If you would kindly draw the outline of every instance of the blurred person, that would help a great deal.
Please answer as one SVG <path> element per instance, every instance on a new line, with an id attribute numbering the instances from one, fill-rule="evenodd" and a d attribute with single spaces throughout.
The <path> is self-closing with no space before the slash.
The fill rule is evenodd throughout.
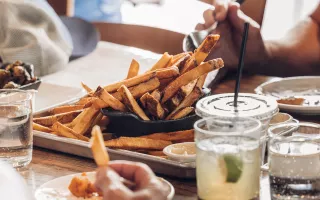
<path id="1" fill-rule="evenodd" d="M 245 70 L 251 73 L 255 73 L 267 75 L 284 76 L 320 75 L 320 42 L 319 38 L 320 14 L 320 4 L 310 16 L 303 20 L 290 30 L 285 37 L 278 40 L 271 41 L 267 41 L 262 38 L 259 24 L 243 13 L 240 9 L 239 4 L 231 1 L 214 1 L 215 9 L 210 9 L 203 12 L 205 23 L 196 25 L 196 30 L 202 30 L 207 28 L 217 21 L 219 24 L 217 28 L 213 33 L 217 33 L 221 35 L 220 41 L 215 49 L 208 58 L 223 57 L 226 69 L 236 69 L 237 67 L 240 50 L 242 35 L 245 21 L 250 24 L 245 59 Z M 282 24 L 275 24 L 275 28 Z"/>
<path id="2" fill-rule="evenodd" d="M 34 71 L 36 76 L 40 76 L 53 73 L 66 67 L 73 48 L 72 39 L 67 29 L 55 12 L 45 0 L 26 0 L 22 1 L 0 0 L 0 56 L 2 61 L 11 63 L 20 60 L 24 62 L 33 64 L 35 67 Z"/>
<path id="3" fill-rule="evenodd" d="M 97 171 L 95 186 L 103 195 L 103 199 L 106 200 L 112 199 L 123 200 L 166 200 L 167 198 L 168 192 L 163 185 L 163 183 L 156 176 L 148 166 L 142 163 L 139 163 L 127 161 L 111 161 L 108 166 L 108 168 L 99 168 Z M 122 177 L 135 183 L 137 186 L 135 190 L 131 190 L 127 187 L 121 182 L 121 177 Z"/>
<path id="4" fill-rule="evenodd" d="M 26 185 L 25 182 L 22 177 L 18 174 L 16 170 L 6 163 L 0 161 L 0 199 L 7 200 L 32 200 L 34 199 L 31 194 Z"/>
<path id="5" fill-rule="evenodd" d="M 121 10 L 121 6 L 124 0 L 75 0 L 74 5 L 74 10 L 75 16 L 76 16 L 89 21 L 103 21 L 107 22 L 120 23 L 122 20 Z"/>

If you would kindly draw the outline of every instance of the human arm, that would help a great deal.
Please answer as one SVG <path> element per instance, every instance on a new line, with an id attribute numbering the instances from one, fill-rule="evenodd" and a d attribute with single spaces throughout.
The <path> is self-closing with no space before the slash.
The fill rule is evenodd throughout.
<path id="1" fill-rule="evenodd" d="M 244 22 L 249 22 L 250 26 L 245 61 L 245 70 L 255 73 L 278 76 L 311 75 L 320 74 L 320 68 L 316 66 L 320 60 L 320 42 L 318 36 L 319 32 L 320 12 L 320 5 L 312 15 L 303 21 L 302 21 L 295 27 L 283 38 L 278 40 L 268 41 L 263 40 L 260 31 L 260 26 L 240 11 L 238 5 L 234 3 L 229 3 L 227 9 L 227 13 L 225 18 L 215 19 L 213 16 L 213 10 L 204 12 L 205 24 L 200 24 L 196 27 L 199 29 L 203 29 L 209 26 L 216 20 L 221 22 L 216 31 L 221 34 L 221 39 L 220 43 L 210 56 L 212 58 L 217 57 L 221 57 L 224 59 L 226 67 L 230 69 L 236 69 L 238 61 L 238 57 L 240 50 L 243 27 Z M 219 16 L 217 12 L 215 15 Z"/>

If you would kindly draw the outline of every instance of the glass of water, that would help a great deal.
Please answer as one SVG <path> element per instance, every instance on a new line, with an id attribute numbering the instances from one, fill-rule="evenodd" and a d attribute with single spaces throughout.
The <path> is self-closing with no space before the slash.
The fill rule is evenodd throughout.
<path id="1" fill-rule="evenodd" d="M 22 167 L 27 165 L 31 162 L 32 158 L 32 146 L 33 142 L 32 127 L 32 94 L 26 91 L 16 90 L 0 90 L 0 160 L 6 162 L 10 164 L 14 167 Z"/>
<path id="2" fill-rule="evenodd" d="M 270 187 L 270 190 L 272 199 L 276 200 L 285 199 L 320 199 L 320 125 L 311 123 L 289 123 L 287 124 L 282 124 L 269 128 L 268 133 L 269 138 L 268 153 Z"/>
<path id="3" fill-rule="evenodd" d="M 257 199 L 259 196 L 259 183 L 260 177 L 261 155 L 260 145 L 261 125 L 260 121 L 252 118 L 236 117 L 232 118 L 214 117 L 201 119 L 194 124 L 195 132 L 195 140 L 197 149 L 196 156 L 196 168 L 198 195 L 199 199 L 212 200 L 218 199 L 221 200 L 244 200 Z"/>

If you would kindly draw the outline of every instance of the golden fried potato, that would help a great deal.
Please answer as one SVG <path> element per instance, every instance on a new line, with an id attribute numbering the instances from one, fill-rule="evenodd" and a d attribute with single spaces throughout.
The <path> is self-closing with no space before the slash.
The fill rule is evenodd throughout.
<path id="1" fill-rule="evenodd" d="M 186 107 L 182 109 L 177 112 L 175 112 L 177 113 L 170 118 L 171 119 L 173 120 L 180 119 L 187 116 L 188 115 L 192 112 L 194 111 L 194 107 Z"/>
<path id="2" fill-rule="evenodd" d="M 75 120 L 74 126 L 72 130 L 76 133 L 80 134 L 81 135 L 85 134 L 89 129 L 91 127 L 92 123 L 97 115 L 98 115 L 99 111 L 99 109 L 97 109 L 93 106 L 90 107 L 85 109 Z"/>
<path id="3" fill-rule="evenodd" d="M 152 91 L 156 89 L 160 86 L 160 83 L 158 78 L 153 78 L 149 80 L 145 82 L 144 82 L 132 87 L 128 88 L 130 92 L 135 99 L 139 98 L 146 93 Z M 113 96 L 120 101 L 122 101 L 122 96 L 119 91 L 111 94 Z"/>
<path id="4" fill-rule="evenodd" d="M 164 68 L 169 65 L 172 59 L 172 57 L 173 56 L 169 55 L 166 51 L 163 55 L 151 69 L 150 71 L 152 71 L 158 69 Z"/>
<path id="5" fill-rule="evenodd" d="M 33 123 L 33 130 L 41 131 L 42 132 L 51 133 L 52 131 L 52 129 L 41 125 L 34 122 Z"/>
<path id="6" fill-rule="evenodd" d="M 151 96 L 158 101 L 162 100 L 161 99 L 161 92 L 157 89 L 155 90 L 151 93 Z"/>
<path id="7" fill-rule="evenodd" d="M 119 149 L 134 150 L 139 150 L 137 149 L 144 150 L 161 150 L 172 143 L 170 141 L 158 140 L 150 139 L 146 138 L 134 137 L 121 137 L 116 139 L 105 141 L 104 143 L 106 147 Z"/>
<path id="8" fill-rule="evenodd" d="M 154 72 L 156 72 L 156 76 L 159 80 L 163 79 L 174 78 L 179 76 L 180 75 L 178 67 L 174 66 L 166 68 L 163 69 L 159 69 Z"/>
<path id="9" fill-rule="evenodd" d="M 170 141 L 174 143 L 177 141 L 185 139 L 194 139 L 194 129 L 189 129 L 191 130 L 185 130 L 172 132 L 162 133 L 156 133 L 148 135 L 142 136 L 140 137 L 145 138 L 157 140 L 161 140 Z"/>
<path id="10" fill-rule="evenodd" d="M 82 88 L 86 90 L 88 94 L 89 93 L 93 92 L 93 90 L 88 86 L 82 82 L 81 83 Z"/>
<path id="11" fill-rule="evenodd" d="M 132 62 L 131 62 L 127 76 L 127 79 L 134 77 L 138 75 L 140 66 L 138 62 L 134 59 L 132 59 Z"/>
<path id="12" fill-rule="evenodd" d="M 138 115 L 141 119 L 146 120 L 150 120 L 145 113 L 138 104 L 135 99 L 130 92 L 127 87 L 123 85 L 123 86 L 120 87 L 119 91 L 122 95 L 123 102 L 127 107 L 130 110 L 134 113 Z"/>
<path id="13" fill-rule="evenodd" d="M 195 51 L 191 58 L 188 61 L 185 66 L 181 69 L 181 74 L 185 73 L 190 70 L 200 65 L 205 59 L 209 54 L 218 41 L 220 37 L 220 35 L 215 34 L 211 34 L 206 37 L 206 38 L 201 44 Z"/>
<path id="14" fill-rule="evenodd" d="M 94 94 L 94 96 L 96 96 L 98 97 L 106 103 L 104 107 L 105 107 L 109 106 L 115 110 L 122 111 L 122 112 L 126 111 L 126 108 L 124 104 L 122 103 L 117 99 L 106 91 L 106 90 L 99 86 Z"/>
<path id="15" fill-rule="evenodd" d="M 86 97 L 82 98 L 77 102 L 76 101 L 75 105 L 85 105 L 90 102 L 94 99 L 96 98 L 94 97 Z"/>
<path id="16" fill-rule="evenodd" d="M 146 108 L 149 112 L 152 115 L 159 119 L 163 119 L 165 116 L 165 111 L 158 100 L 156 100 L 153 96 L 148 93 L 146 93 L 146 99 L 145 104 Z"/>
<path id="17" fill-rule="evenodd" d="M 53 125 L 55 122 L 59 122 L 65 124 L 63 123 L 68 123 L 75 119 L 82 111 L 73 111 L 71 112 L 63 113 L 55 115 L 44 117 L 34 118 L 33 121 L 34 122 L 43 126 L 44 126 L 48 127 Z"/>
<path id="18" fill-rule="evenodd" d="M 88 142 L 89 140 L 90 139 L 80 134 L 78 134 L 71 129 L 62 124 L 58 122 L 57 122 L 53 124 L 52 129 L 54 131 L 60 136 L 66 137 L 69 138 L 77 139 L 81 140 L 86 141 Z"/>
<path id="19" fill-rule="evenodd" d="M 123 85 L 125 85 L 127 87 L 131 87 L 147 81 L 155 77 L 157 73 L 154 71 L 146 73 L 145 73 L 141 75 L 136 76 L 128 79 L 126 79 L 122 81 L 117 82 L 113 84 L 108 85 L 104 87 L 105 90 L 110 93 L 115 92 Z"/>
<path id="20" fill-rule="evenodd" d="M 54 115 L 57 114 L 65 113 L 75 111 L 81 111 L 83 109 L 84 105 L 63 105 L 65 106 L 61 106 L 53 108 L 50 112 L 51 113 Z"/>
<path id="21" fill-rule="evenodd" d="M 101 130 L 99 126 L 94 126 L 91 133 L 90 145 L 94 159 L 96 163 L 99 167 L 107 167 L 110 159 L 105 147 L 104 142 L 103 136 Z"/>
<path id="22" fill-rule="evenodd" d="M 205 62 L 199 66 L 183 74 L 177 78 L 167 86 L 164 90 L 163 98 L 162 99 L 162 103 L 164 103 L 176 93 L 179 89 L 181 87 L 187 84 L 203 75 L 208 73 L 211 71 L 222 68 L 224 64 L 222 59 L 218 58 L 219 59 L 215 59 Z"/>

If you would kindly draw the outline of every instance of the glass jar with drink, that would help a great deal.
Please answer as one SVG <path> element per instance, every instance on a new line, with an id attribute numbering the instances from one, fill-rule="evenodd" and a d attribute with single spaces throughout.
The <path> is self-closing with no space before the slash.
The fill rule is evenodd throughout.
<path id="1" fill-rule="evenodd" d="M 32 131 L 32 98 L 33 94 L 29 92 L 25 91 L 17 90 L 0 90 L 0 161 L 6 162 L 10 164 L 14 167 L 21 167 L 25 166 L 29 164 L 32 158 L 32 146 L 33 142 Z"/>
<path id="2" fill-rule="evenodd" d="M 268 131 L 269 140 L 268 147 L 268 153 L 269 173 L 271 198 L 275 200 L 290 199 L 320 199 L 320 125 L 311 123 L 290 123 L 286 124 L 282 124 L 271 127 Z"/>
<path id="3" fill-rule="evenodd" d="M 235 117 L 231 118 L 219 117 L 209 117 L 197 121 L 194 126 L 195 130 L 195 140 L 197 149 L 196 164 L 198 195 L 199 199 L 212 200 L 218 199 L 221 200 L 242 200 L 257 199 L 259 196 L 259 189 L 261 158 L 261 154 L 259 149 L 261 129 L 261 122 L 253 118 Z"/>

